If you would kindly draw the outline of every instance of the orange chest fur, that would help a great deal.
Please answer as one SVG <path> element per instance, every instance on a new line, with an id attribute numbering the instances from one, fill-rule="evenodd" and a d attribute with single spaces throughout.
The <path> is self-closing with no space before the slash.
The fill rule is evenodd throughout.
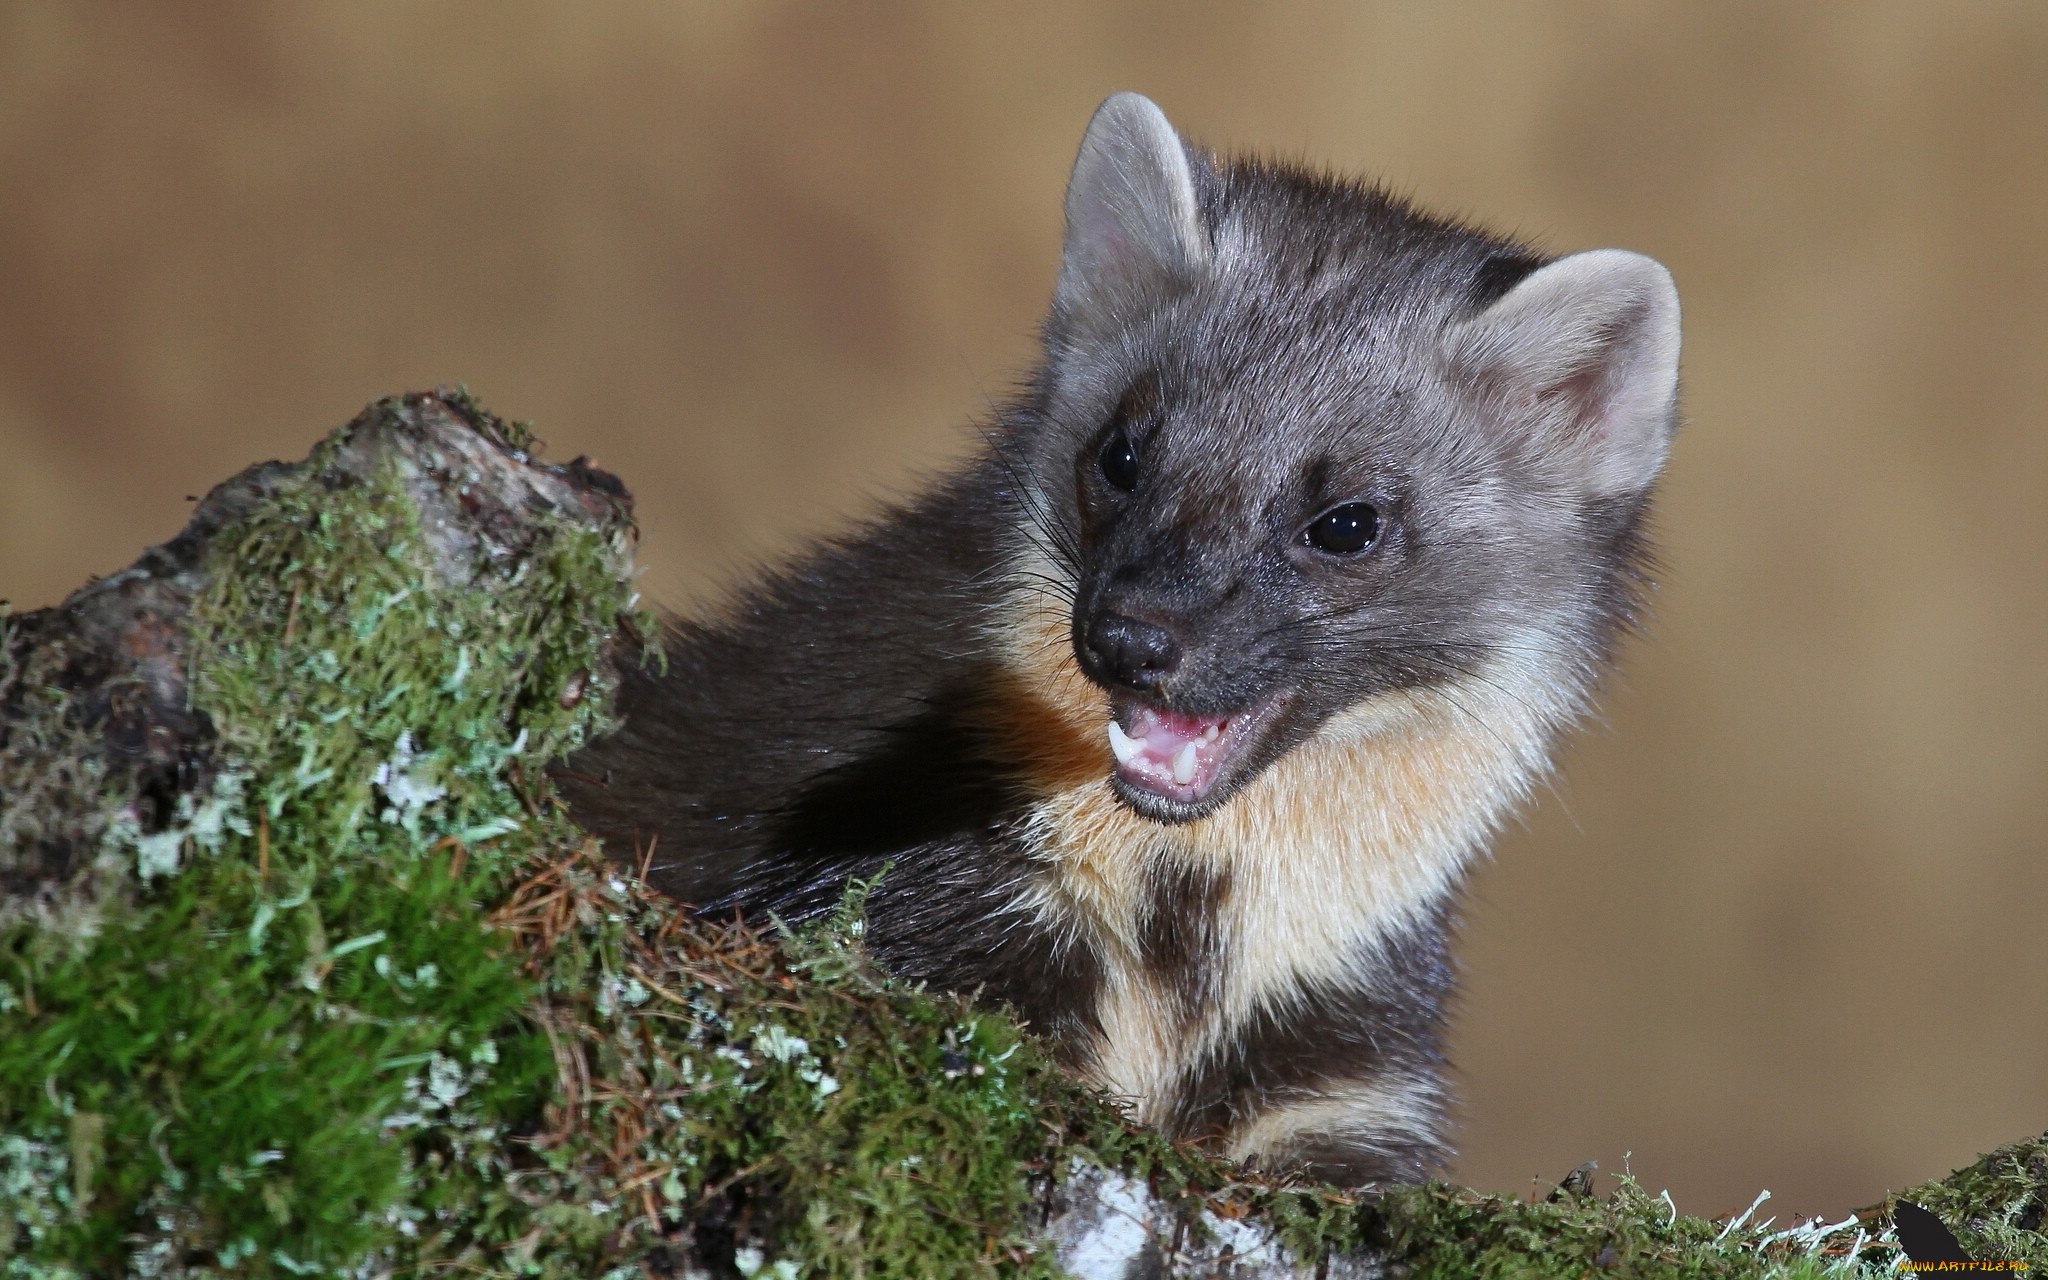
<path id="1" fill-rule="evenodd" d="M 1047 923 L 1080 931 L 1104 962 L 1094 1074 L 1107 1087 L 1134 1100 L 1141 1120 L 1169 1097 L 1182 1064 L 1229 1035 L 1260 1007 L 1284 1003 L 1315 984 L 1371 981 L 1357 969 L 1379 939 L 1396 935 L 1453 893 L 1470 858 L 1543 766 L 1550 731 L 1535 702 L 1488 696 L 1498 682 L 1458 690 L 1401 692 L 1348 710 L 1271 766 L 1216 812 L 1170 827 L 1141 817 L 1117 801 L 1108 783 L 1107 701 L 1079 674 L 1065 646 L 1064 618 L 1042 606 L 1010 637 L 1008 675 L 990 710 L 1030 789 L 1029 843 L 1048 871 L 1029 906 Z M 1167 973 L 1161 947 L 1173 964 L 1202 966 L 1201 973 Z M 1204 939 L 1205 947 L 1171 945 L 1175 937 Z"/>

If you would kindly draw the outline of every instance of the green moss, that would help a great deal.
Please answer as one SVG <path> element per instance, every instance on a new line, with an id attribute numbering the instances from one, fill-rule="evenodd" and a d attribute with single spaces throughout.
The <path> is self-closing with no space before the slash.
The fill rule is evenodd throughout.
<path id="1" fill-rule="evenodd" d="M 110 820 L 100 872 L 119 881 L 92 929 L 56 930 L 23 918 L 0 926 L 0 1276 L 420 1274 L 617 1278 L 704 1265 L 721 1274 L 891 1277 L 1055 1274 L 1033 1235 L 1044 1192 L 1090 1164 L 1133 1177 L 1180 1212 L 1188 1239 L 1240 1220 L 1270 1223 L 1298 1259 L 1370 1248 L 1410 1276 L 1815 1276 L 1892 1262 L 1869 1221 L 1801 1232 L 1684 1217 L 1625 1178 L 1606 1199 L 1564 1194 L 1533 1205 L 1436 1185 L 1367 1200 L 1326 1187 L 1255 1178 L 1131 1127 L 1004 1018 L 878 975 L 860 949 L 859 885 L 836 920 L 772 939 L 693 921 L 613 864 L 563 818 L 541 769 L 602 724 L 608 693 L 601 655 L 633 605 L 621 532 L 554 520 L 501 546 L 419 527 L 417 492 L 462 481 L 390 462 L 333 485 L 346 432 L 217 542 L 193 635 L 191 700 L 217 732 L 218 780 L 154 836 Z M 2034 1262 L 2048 1151 L 2038 1142 L 2006 1150 L 1912 1197 L 1962 1226 L 1967 1244 Z M 62 696 L 0 649 L 0 697 L 43 702 L 44 747 L 63 755 Z M 447 393 L 441 399 L 507 448 L 530 449 L 530 436 Z M 23 787 L 44 783 L 20 753 L 0 762 Z M 385 404 L 349 430 L 394 429 Z"/>
<path id="2" fill-rule="evenodd" d="M 537 851 L 576 837 L 519 779 L 578 742 L 601 715 L 602 695 L 581 698 L 628 595 L 620 546 L 565 522 L 524 548 L 468 557 L 466 581 L 445 581 L 446 551 L 429 545 L 396 464 L 352 487 L 315 482 L 340 442 L 331 440 L 300 475 L 212 548 L 212 591 L 193 618 L 192 702 L 216 726 L 229 783 L 155 838 L 116 829 L 140 884 L 132 908 L 107 921 L 83 949 L 51 949 L 38 931 L 18 926 L 0 941 L 0 978 L 15 996 L 0 1018 L 0 1123 L 26 1161 L 67 1161 L 70 1199 L 53 1192 L 60 1219 L 22 1200 L 9 1265 L 73 1263 L 101 1272 L 139 1265 L 164 1235 L 238 1275 L 334 1268 L 402 1244 L 412 1214 L 479 1195 L 504 1172 L 501 1136 L 534 1112 L 552 1063 L 544 1036 L 521 1016 L 537 985 L 478 914 Z"/>
<path id="3" fill-rule="evenodd" d="M 1678 1214 L 1625 1177 L 1609 1198 L 1565 1196 L 1534 1203 L 1483 1195 L 1441 1185 L 1400 1189 L 1380 1209 L 1384 1245 L 1406 1261 L 1415 1277 L 1569 1276 L 1600 1275 L 1683 1278 L 1792 1277 L 1823 1274 L 1826 1260 L 1760 1250 L 1758 1233 Z"/>
<path id="4" fill-rule="evenodd" d="M 1897 1199 L 1911 1200 L 1949 1224 L 1960 1242 L 1973 1257 L 2023 1263 L 2036 1273 L 2048 1268 L 2048 1184 L 2048 1132 L 2039 1137 L 2003 1146 L 1943 1179 L 1908 1189 L 1872 1209 L 1886 1216 Z"/>
<path id="5" fill-rule="evenodd" d="M 608 947 L 553 948 L 556 969 L 549 1016 L 559 1036 L 579 1038 L 594 1086 L 562 1114 L 552 1173 L 532 1186 L 568 1211 L 594 1188 L 604 1188 L 604 1211 L 589 1211 L 619 1236 L 607 1254 L 622 1262 L 659 1247 L 669 1231 L 694 1223 L 696 1248 L 713 1262 L 773 1275 L 779 1263 L 818 1276 L 1054 1274 L 1031 1254 L 1024 1230 L 1034 1159 L 1046 1144 L 1043 1102 L 1068 1085 L 1009 1022 L 955 1001 L 897 989 L 867 967 L 851 937 L 854 919 L 777 944 L 742 931 L 703 930 L 679 921 L 670 905 L 590 858 L 564 865 L 516 901 L 576 902 L 617 928 Z"/>
<path id="6" fill-rule="evenodd" d="M 1079 1094 L 1005 1019 L 890 985 L 859 956 L 856 916 L 779 946 L 745 934 L 694 931 L 667 904 L 616 873 L 554 809 L 539 765 L 573 747 L 604 713 L 599 653 L 632 603 L 616 544 L 566 523 L 531 545 L 468 559 L 468 580 L 440 581 L 447 553 L 418 527 L 408 473 L 394 465 L 339 487 L 324 483 L 338 440 L 218 542 L 193 628 L 192 699 L 216 729 L 224 783 L 158 836 L 115 830 L 133 898 L 78 951 L 49 948 L 27 927 L 0 938 L 0 977 L 17 996 L 0 1015 L 0 1184 L 35 1187 L 4 1202 L 6 1265 L 18 1274 L 347 1274 L 367 1266 L 584 1277 L 661 1251 L 688 1224 L 698 1254 L 743 1270 L 872 1275 L 1050 1274 L 1029 1248 L 1023 1211 L 1063 1129 L 1049 1101 Z"/>

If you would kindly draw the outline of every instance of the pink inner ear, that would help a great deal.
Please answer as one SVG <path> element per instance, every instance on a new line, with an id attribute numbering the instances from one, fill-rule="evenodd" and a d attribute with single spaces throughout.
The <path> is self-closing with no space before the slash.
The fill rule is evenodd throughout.
<path id="1" fill-rule="evenodd" d="M 1615 406 L 1617 375 L 1624 375 L 1639 353 L 1632 349 L 1640 325 L 1646 321 L 1646 308 L 1638 304 L 1609 320 L 1589 339 L 1579 365 L 1538 394 L 1538 400 L 1561 404 L 1584 433 L 1597 437 L 1605 434 Z"/>
<path id="2" fill-rule="evenodd" d="M 1119 221 L 1113 217 L 1105 217 L 1096 239 L 1099 246 L 1099 261 L 1119 279 L 1127 281 L 1136 275 L 1133 242 Z"/>
<path id="3" fill-rule="evenodd" d="M 1153 247 L 1146 240 L 1142 231 L 1109 207 L 1097 207 L 1076 230 L 1076 238 L 1084 248 L 1078 263 L 1087 286 L 1104 303 L 1115 297 L 1128 297 L 1152 286 L 1163 268 Z"/>
<path id="4" fill-rule="evenodd" d="M 1598 356 L 1607 356 L 1608 350 L 1604 347 L 1598 355 L 1539 394 L 1539 401 L 1562 402 L 1566 411 L 1583 432 L 1589 435 L 1603 434 L 1612 405 L 1612 393 L 1607 362 Z"/>

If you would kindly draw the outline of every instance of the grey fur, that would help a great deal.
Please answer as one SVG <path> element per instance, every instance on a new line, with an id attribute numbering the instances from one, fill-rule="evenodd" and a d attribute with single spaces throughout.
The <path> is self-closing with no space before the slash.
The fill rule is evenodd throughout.
<path id="1" fill-rule="evenodd" d="M 1159 1017 L 1191 1029 L 1214 1019 L 1236 952 L 1270 940 L 1230 935 L 1220 921 L 1256 887 L 1188 858 L 1178 841 L 1308 744 L 1370 708 L 1490 686 L 1529 715 L 1469 732 L 1504 737 L 1523 763 L 1464 836 L 1443 842 L 1443 885 L 1260 996 L 1188 1056 L 1139 1108 L 1175 1135 L 1228 1144 L 1280 1110 L 1382 1089 L 1417 1101 L 1411 1123 L 1361 1105 L 1353 1121 L 1321 1119 L 1251 1152 L 1350 1181 L 1423 1177 L 1445 1154 L 1440 1106 L 1453 896 L 1466 859 L 1572 718 L 1638 608 L 1645 561 L 1642 518 L 1672 430 L 1679 313 L 1668 275 L 1649 259 L 1608 249 L 1550 263 L 1524 246 L 1414 210 L 1378 189 L 1259 160 L 1224 161 L 1180 142 L 1151 102 L 1120 94 L 1090 124 L 1068 193 L 1068 233 L 1041 366 L 972 461 L 929 493 L 751 585 L 724 619 L 673 624 L 667 673 L 629 672 L 622 730 L 573 761 L 563 783 L 578 816 L 622 851 L 657 834 L 656 882 L 708 910 L 803 916 L 829 907 L 847 878 L 894 864 L 869 901 L 872 947 L 902 974 L 1005 1002 L 1053 1036 L 1077 1071 L 1107 1070 L 1109 992 L 1143 982 Z M 1047 785 L 1019 760 L 1015 655 L 1004 647 L 1020 612 L 1049 597 L 1071 612 L 1072 649 L 1043 657 L 1095 681 L 1102 725 L 1141 709 L 1229 719 L 1228 751 L 1201 795 L 1175 797 L 1116 776 L 1116 800 L 1142 817 L 1131 852 L 1146 870 L 1123 944 L 1074 897 L 1066 868 L 1103 852 L 1048 846 Z M 1378 539 L 1353 555 L 1319 550 L 1311 530 L 1334 507 L 1371 505 Z M 1128 489 L 1113 482 L 1104 451 L 1121 431 L 1135 463 Z"/>

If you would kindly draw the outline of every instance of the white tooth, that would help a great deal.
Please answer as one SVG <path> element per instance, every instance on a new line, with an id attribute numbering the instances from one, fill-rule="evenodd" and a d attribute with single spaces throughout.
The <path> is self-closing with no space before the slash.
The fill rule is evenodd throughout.
<path id="1" fill-rule="evenodd" d="M 1187 742 L 1175 756 L 1173 762 L 1173 779 L 1176 784 L 1184 786 L 1190 783 L 1195 776 L 1197 764 L 1197 751 L 1195 742 Z"/>
<path id="2" fill-rule="evenodd" d="M 1213 742 L 1217 740 L 1220 735 L 1220 727 L 1216 724 L 1211 723 L 1205 730 L 1204 735 L 1205 741 Z"/>
<path id="3" fill-rule="evenodd" d="M 1110 745 L 1117 760 L 1122 764 L 1128 764 L 1141 751 L 1141 744 L 1126 733 L 1113 718 L 1108 725 Z"/>

